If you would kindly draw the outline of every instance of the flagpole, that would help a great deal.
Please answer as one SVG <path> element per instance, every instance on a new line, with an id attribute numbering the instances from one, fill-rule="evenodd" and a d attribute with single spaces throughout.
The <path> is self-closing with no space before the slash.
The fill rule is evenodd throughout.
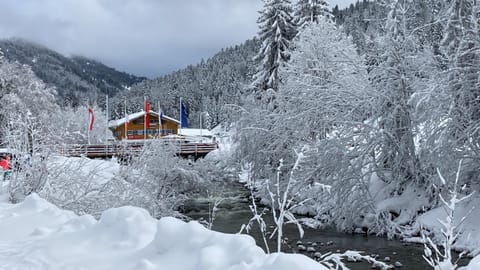
<path id="1" fill-rule="evenodd" d="M 147 118 L 146 105 L 146 96 L 144 96 L 144 112 L 145 110 L 144 117 L 144 144 L 146 140 L 146 122 Z"/>
<path id="2" fill-rule="evenodd" d="M 109 127 L 108 129 L 109 115 L 109 108 L 108 104 L 109 106 L 108 93 L 106 96 L 106 122 L 105 139 L 105 144 L 107 143 L 108 139 L 108 133 Z"/>
<path id="3" fill-rule="evenodd" d="M 161 102 L 157 101 L 158 113 L 158 131 L 157 138 L 160 138 L 161 126 L 162 122 L 161 124 L 161 112 L 160 103 Z"/>
<path id="4" fill-rule="evenodd" d="M 125 133 L 125 140 L 128 140 L 128 124 L 127 107 L 127 103 L 126 96 L 124 102 L 124 106 L 125 122 L 125 127 L 124 125 Z"/>
<path id="5" fill-rule="evenodd" d="M 90 144 L 90 116 L 89 107 L 89 103 L 87 100 L 87 127 L 86 125 L 87 129 L 87 143 Z"/>
<path id="6" fill-rule="evenodd" d="M 181 130 L 183 126 L 182 123 L 182 99 L 180 96 L 180 105 L 179 110 L 180 108 L 179 112 L 180 112 L 179 116 L 180 120 L 180 128 Z"/>

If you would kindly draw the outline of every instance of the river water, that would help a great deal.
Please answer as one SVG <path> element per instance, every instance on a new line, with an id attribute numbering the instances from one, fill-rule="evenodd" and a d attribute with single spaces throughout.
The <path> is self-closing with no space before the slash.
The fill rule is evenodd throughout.
<path id="1" fill-rule="evenodd" d="M 328 252 L 343 252 L 347 250 L 352 250 L 361 251 L 366 255 L 376 256 L 379 260 L 384 261 L 387 256 L 390 265 L 398 262 L 402 265 L 399 269 L 419 270 L 432 268 L 422 259 L 423 250 L 423 246 L 418 244 L 411 244 L 369 235 L 355 234 L 348 234 L 337 231 L 333 229 L 312 229 L 304 226 L 305 235 L 300 239 L 297 228 L 293 225 L 289 225 L 284 227 L 284 236 L 288 238 L 287 242 L 282 248 L 282 252 L 296 253 L 300 253 L 313 258 L 315 252 L 300 251 L 297 245 L 297 241 L 301 241 L 305 247 L 314 247 L 315 251 L 324 254 Z M 249 209 L 249 202 L 247 197 L 243 194 L 238 192 L 228 193 L 222 194 L 222 201 L 218 207 L 212 229 L 219 232 L 232 233 L 237 233 L 240 231 L 242 224 L 247 224 L 251 218 L 252 214 Z M 209 220 L 209 208 L 211 208 L 213 203 L 204 199 L 188 201 L 185 206 L 185 215 L 195 220 Z M 258 229 L 258 225 L 254 223 L 249 234 L 254 237 L 258 245 L 265 249 L 263 246 L 263 241 Z M 353 270 L 371 269 L 371 264 L 363 262 L 361 263 L 347 263 L 348 267 Z M 264 219 L 270 227 L 268 230 L 273 232 L 273 221 L 269 214 Z M 270 250 L 275 252 L 276 244 L 272 239 L 269 243 Z"/>

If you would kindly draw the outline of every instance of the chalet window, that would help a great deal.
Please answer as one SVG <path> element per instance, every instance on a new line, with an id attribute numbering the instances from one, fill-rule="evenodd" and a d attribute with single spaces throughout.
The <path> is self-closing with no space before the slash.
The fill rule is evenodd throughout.
<path id="1" fill-rule="evenodd" d="M 128 130 L 127 134 L 130 135 L 141 135 L 143 134 L 143 130 L 141 134 L 139 130 Z"/>

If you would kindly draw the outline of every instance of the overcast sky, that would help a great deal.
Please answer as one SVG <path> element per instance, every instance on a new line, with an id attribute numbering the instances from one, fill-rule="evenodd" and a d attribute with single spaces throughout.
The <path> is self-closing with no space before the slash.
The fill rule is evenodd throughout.
<path id="1" fill-rule="evenodd" d="M 119 70 L 142 76 L 155 77 L 198 62 L 202 57 L 206 59 L 225 47 L 238 44 L 254 36 L 258 30 L 256 20 L 262 5 L 262 0 L 0 0 L 0 38 L 18 37 L 27 39 L 46 46 L 65 55 L 80 55 L 96 59 Z M 330 5 L 344 7 L 354 0 L 330 0 Z"/>

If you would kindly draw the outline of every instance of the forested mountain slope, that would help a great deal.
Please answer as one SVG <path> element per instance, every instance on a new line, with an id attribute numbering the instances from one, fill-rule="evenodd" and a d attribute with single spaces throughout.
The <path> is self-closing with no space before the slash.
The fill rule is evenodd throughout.
<path id="1" fill-rule="evenodd" d="M 375 43 L 374 39 L 385 34 L 385 26 L 390 9 L 386 1 L 375 0 L 362 0 L 350 5 L 348 8 L 340 9 L 336 6 L 331 10 L 337 25 L 341 26 L 343 31 L 350 36 L 361 54 L 367 54 L 372 51 L 372 47 Z M 414 33 L 416 37 L 423 46 L 430 47 L 434 47 L 437 51 L 443 35 L 446 15 L 446 5 L 444 1 L 427 0 L 425 1 L 416 1 L 412 4 L 413 8 L 409 9 L 406 14 L 409 18 L 409 23 L 408 28 Z"/>
<path id="2" fill-rule="evenodd" d="M 54 51 L 42 46 L 20 39 L 10 39 L 6 40 L 0 40 L 0 47 L 6 59 L 31 66 L 33 73 L 49 86 L 56 87 L 58 94 L 58 100 L 60 104 L 67 104 L 75 106 L 85 102 L 86 97 L 96 101 L 97 96 L 107 94 L 113 96 L 123 89 L 146 79 L 122 72 L 116 70 L 97 61 L 80 56 L 66 57 Z"/>
<path id="3" fill-rule="evenodd" d="M 147 96 L 154 109 L 158 101 L 162 107 L 162 110 L 169 116 L 178 117 L 178 110 L 180 98 L 182 98 L 186 104 L 189 115 L 190 126 L 199 126 L 200 113 L 203 116 L 203 127 L 212 127 L 223 121 L 227 117 L 225 113 L 225 104 L 240 104 L 244 88 L 248 86 L 255 71 L 256 63 L 253 59 L 257 52 L 260 44 L 258 40 L 252 39 L 240 45 L 224 49 L 209 59 L 164 76 L 151 80 L 146 80 L 130 89 L 126 89 L 111 101 L 115 106 L 113 117 L 123 117 L 124 105 L 124 99 L 127 98 L 128 112 L 139 111 L 143 105 L 143 97 Z"/>

